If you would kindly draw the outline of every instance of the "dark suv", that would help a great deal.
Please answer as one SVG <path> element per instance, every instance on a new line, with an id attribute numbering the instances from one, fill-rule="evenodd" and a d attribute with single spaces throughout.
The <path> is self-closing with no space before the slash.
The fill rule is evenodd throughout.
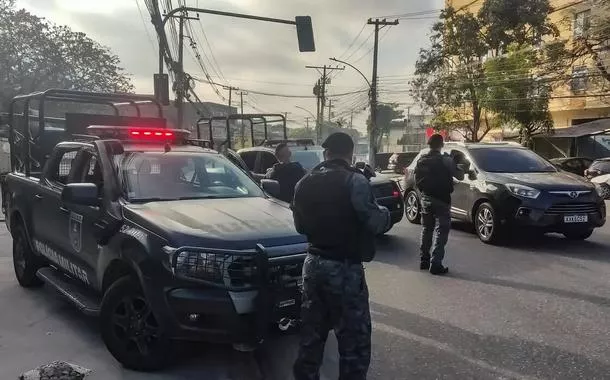
<path id="1" fill-rule="evenodd" d="M 263 145 L 239 150 L 237 153 L 249 169 L 254 177 L 259 179 L 264 177 L 267 172 L 274 164 L 278 162 L 275 156 L 274 143 L 283 142 L 287 142 L 292 152 L 292 160 L 298 162 L 308 171 L 324 161 L 324 150 L 321 146 L 312 145 L 314 141 L 298 140 L 283 140 L 281 141 L 271 141 L 267 142 Z M 403 201 L 398 183 L 392 179 L 381 177 L 372 177 L 370 180 L 374 196 L 379 204 L 388 208 L 391 214 L 392 222 L 392 226 L 402 220 L 404 213 L 404 206 Z M 391 228 L 384 232 L 389 232 Z"/>
<path id="2" fill-rule="evenodd" d="M 559 171 L 549 162 L 530 150 L 515 144 L 507 143 L 485 143 L 469 144 L 447 143 L 445 147 L 445 153 L 451 153 L 455 160 L 469 160 L 472 171 L 463 181 L 454 180 L 454 191 L 452 195 L 451 217 L 473 223 L 480 239 L 486 243 L 498 243 L 512 227 L 525 227 L 543 232 L 560 232 L 570 239 L 583 240 L 591 236 L 594 228 L 604 225 L 606 216 L 605 204 L 593 185 L 581 177 L 565 172 Z M 419 157 L 428 150 L 423 150 L 407 169 L 404 180 L 406 217 L 412 223 L 420 223 L 420 195 L 415 187 L 414 170 Z"/>

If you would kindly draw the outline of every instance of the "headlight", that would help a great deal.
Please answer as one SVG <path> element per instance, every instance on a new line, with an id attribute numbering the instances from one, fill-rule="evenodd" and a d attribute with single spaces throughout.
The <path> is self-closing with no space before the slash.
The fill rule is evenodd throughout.
<path id="1" fill-rule="evenodd" d="M 508 184 L 504 185 L 509 189 L 509 191 L 518 196 L 532 199 L 536 199 L 540 194 L 541 193 L 539 190 L 532 188 L 528 186 L 517 184 Z"/>
<path id="2" fill-rule="evenodd" d="M 602 186 L 599 184 L 595 183 L 594 185 L 598 195 L 603 198 L 604 196 L 604 192 Z"/>
<path id="3" fill-rule="evenodd" d="M 252 285 L 254 277 L 255 267 L 253 258 L 250 256 L 239 256 L 231 254 L 187 251 L 182 251 L 178 253 L 175 249 L 174 252 L 170 253 L 173 273 L 178 276 L 207 281 L 222 285 L 233 287 L 240 287 Z M 166 248 L 165 252 L 170 252 Z"/>

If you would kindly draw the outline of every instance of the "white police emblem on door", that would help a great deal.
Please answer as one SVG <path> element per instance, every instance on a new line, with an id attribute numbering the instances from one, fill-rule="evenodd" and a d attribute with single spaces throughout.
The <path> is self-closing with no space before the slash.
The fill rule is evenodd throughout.
<path id="1" fill-rule="evenodd" d="M 82 246 L 82 226 L 83 216 L 72 212 L 70 215 L 69 226 L 69 238 L 71 242 L 72 247 L 76 252 L 80 253 Z"/>

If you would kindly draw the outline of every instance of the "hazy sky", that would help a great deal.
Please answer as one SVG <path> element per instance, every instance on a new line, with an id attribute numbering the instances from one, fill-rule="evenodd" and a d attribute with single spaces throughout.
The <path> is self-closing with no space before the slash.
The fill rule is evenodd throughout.
<path id="1" fill-rule="evenodd" d="M 205 65 L 214 81 L 243 89 L 269 93 L 310 96 L 319 73 L 304 66 L 331 64 L 329 57 L 343 58 L 356 66 L 370 79 L 372 67 L 373 26 L 364 26 L 368 18 L 395 15 L 439 9 L 443 6 L 444 0 L 186 0 L 186 5 L 293 20 L 295 15 L 310 15 L 313 21 L 317 52 L 299 54 L 295 28 L 291 26 L 201 14 L 199 21 L 191 21 L 191 29 Z M 156 38 L 144 0 L 17 0 L 19 5 L 58 24 L 64 24 L 87 34 L 110 48 L 121 58 L 123 65 L 131 75 L 138 93 L 152 93 L 152 77 L 158 66 Z M 379 69 L 380 81 L 380 102 L 400 102 L 405 109 L 411 101 L 406 93 L 407 83 L 420 48 L 427 46 L 429 29 L 434 20 L 429 13 L 409 19 L 401 19 L 400 25 L 381 32 Z M 245 96 L 245 112 L 290 112 L 291 125 L 303 124 L 307 113 L 295 107 L 300 106 L 315 114 L 316 99 L 284 98 L 250 94 Z M 355 110 L 354 125 L 363 130 L 367 112 L 362 110 L 367 101 L 366 92 L 335 98 L 333 111 L 336 115 L 349 117 L 351 110 Z M 329 94 L 338 94 L 360 90 L 366 87 L 364 80 L 349 67 L 332 79 Z M 190 43 L 186 39 L 185 52 L 185 70 L 194 77 L 206 78 L 196 61 Z M 196 91 L 203 100 L 224 103 L 208 84 L 197 83 Z M 221 95 L 228 99 L 228 91 L 219 88 Z M 234 106 L 239 106 L 239 97 L 234 96 Z M 177 8 L 179 1 L 173 0 L 173 5 Z"/>

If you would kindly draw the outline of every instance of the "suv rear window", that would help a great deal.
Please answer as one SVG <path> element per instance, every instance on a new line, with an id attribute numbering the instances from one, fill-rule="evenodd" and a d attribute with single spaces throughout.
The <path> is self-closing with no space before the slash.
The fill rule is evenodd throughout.
<path id="1" fill-rule="evenodd" d="M 312 169 L 319 164 L 324 161 L 324 155 L 322 150 L 293 150 L 292 153 L 292 160 L 300 163 L 303 168 L 307 170 L 311 170 Z"/>
<path id="2" fill-rule="evenodd" d="M 527 149 L 503 148 L 493 147 L 495 148 L 474 148 L 469 150 L 477 166 L 483 171 L 495 173 L 524 173 L 547 172 L 555 172 L 557 171 L 553 165 L 532 151 Z"/>

